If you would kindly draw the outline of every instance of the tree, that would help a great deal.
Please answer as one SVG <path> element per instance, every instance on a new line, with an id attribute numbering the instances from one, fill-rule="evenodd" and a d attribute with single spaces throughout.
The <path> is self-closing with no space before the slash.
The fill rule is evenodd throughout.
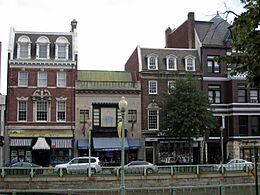
<path id="1" fill-rule="evenodd" d="M 234 21 L 231 27 L 230 27 L 232 43 L 232 49 L 238 52 L 237 54 L 220 58 L 220 61 L 224 61 L 229 64 L 233 64 L 234 68 L 231 74 L 246 74 L 249 84 L 253 87 L 260 88 L 260 33 L 259 29 L 260 25 L 260 0 L 240 0 L 244 5 L 245 12 L 240 15 L 235 15 L 237 16 Z M 231 11 L 227 11 L 227 13 L 234 13 Z"/>
<path id="2" fill-rule="evenodd" d="M 181 138 L 187 138 L 189 142 L 189 155 L 191 158 L 192 151 L 191 142 L 191 138 L 205 137 L 209 130 L 216 128 L 216 120 L 210 108 L 210 105 L 207 96 L 199 89 L 199 85 L 197 80 L 190 75 L 186 77 L 177 79 L 175 85 L 170 94 L 166 96 L 165 109 L 167 116 L 164 122 L 165 128 L 169 130 L 165 132 L 170 136 Z"/>

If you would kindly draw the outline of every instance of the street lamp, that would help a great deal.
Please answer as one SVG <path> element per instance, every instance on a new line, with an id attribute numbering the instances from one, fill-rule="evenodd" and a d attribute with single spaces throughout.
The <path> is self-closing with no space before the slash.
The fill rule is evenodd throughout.
<path id="1" fill-rule="evenodd" d="M 124 195 L 125 193 L 125 181 L 124 164 L 125 150 L 124 146 L 125 132 L 125 121 L 124 123 L 125 112 L 127 108 L 128 104 L 124 96 L 123 96 L 119 102 L 119 108 L 121 112 L 122 118 L 122 128 L 121 145 L 121 186 L 120 184 L 121 195 Z"/>

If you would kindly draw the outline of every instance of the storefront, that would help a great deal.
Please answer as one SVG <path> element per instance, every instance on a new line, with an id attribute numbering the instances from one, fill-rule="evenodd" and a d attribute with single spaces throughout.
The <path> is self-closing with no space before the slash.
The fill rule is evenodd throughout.
<path id="1" fill-rule="evenodd" d="M 71 159 L 72 155 L 72 137 L 43 137 L 45 136 L 37 137 L 26 137 L 10 136 L 10 160 L 9 164 L 13 164 L 13 163 L 21 161 L 30 162 L 47 167 L 48 166 L 53 166 L 57 164 L 67 162 Z"/>

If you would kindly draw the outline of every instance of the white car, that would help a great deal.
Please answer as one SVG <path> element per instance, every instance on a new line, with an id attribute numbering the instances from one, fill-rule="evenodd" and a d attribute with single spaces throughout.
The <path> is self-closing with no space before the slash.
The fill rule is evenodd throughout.
<path id="1" fill-rule="evenodd" d="M 61 164 L 56 165 L 55 168 L 56 171 L 60 171 L 60 169 L 65 170 L 66 170 L 67 173 L 87 173 L 89 169 L 89 157 L 77 157 L 75 158 L 74 158 L 67 163 Z M 91 172 L 94 173 L 100 172 L 102 168 L 101 169 L 100 161 L 98 157 L 90 157 L 91 160 L 90 164 L 91 168 Z"/>
<path id="2" fill-rule="evenodd" d="M 227 164 L 223 164 L 222 167 L 223 165 L 223 169 L 224 173 L 226 171 L 244 171 L 248 172 L 250 170 L 254 167 L 254 163 L 250 162 L 246 160 L 240 159 L 234 159 L 230 160 Z M 221 165 L 218 167 L 218 169 L 221 173 L 222 172 L 222 168 Z"/>
<path id="3" fill-rule="evenodd" d="M 124 166 L 125 173 L 128 174 L 135 173 L 140 174 L 140 173 L 144 174 L 146 170 L 147 175 L 148 174 L 154 173 L 158 172 L 158 167 L 155 165 L 151 163 L 144 161 L 132 161 Z M 115 174 L 118 175 L 119 175 L 121 171 L 121 167 L 116 167 L 114 170 Z"/>

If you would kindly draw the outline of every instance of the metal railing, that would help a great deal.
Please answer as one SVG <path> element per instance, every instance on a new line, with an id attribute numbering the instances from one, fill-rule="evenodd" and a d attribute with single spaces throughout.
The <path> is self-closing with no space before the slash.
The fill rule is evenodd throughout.
<path id="1" fill-rule="evenodd" d="M 133 175 L 141 175 L 145 176 L 154 175 L 179 175 L 183 174 L 190 175 L 214 174 L 237 173 L 246 173 L 250 174 L 251 168 L 247 167 L 241 166 L 232 167 L 227 169 L 225 165 L 215 164 L 209 164 L 205 165 L 171 165 L 169 166 L 165 165 L 161 166 L 157 166 L 156 171 L 152 171 L 148 168 L 128 168 L 125 172 L 126 176 Z M 44 168 L 32 168 L 10 167 L 0 167 L 0 178 L 26 176 L 31 177 L 64 177 L 68 175 L 76 175 L 89 177 L 87 168 L 82 170 L 78 169 L 72 170 L 74 169 L 70 169 L 70 172 L 67 172 L 66 169 L 61 169 L 57 170 L 54 168 L 42 167 Z M 120 176 L 120 171 L 118 171 L 118 167 L 102 167 L 102 171 L 95 173 L 91 173 L 90 176 L 103 176 L 101 177 L 110 176 Z"/>
<path id="2" fill-rule="evenodd" d="M 129 188 L 125 187 L 126 195 L 151 195 L 149 194 L 158 195 L 191 195 L 189 194 L 196 195 L 242 195 L 251 195 L 255 194 L 255 188 L 254 184 L 249 183 L 247 184 L 241 184 L 215 185 L 193 186 L 179 186 L 159 187 L 155 187 Z M 72 195 L 74 194 L 81 195 L 81 194 L 88 195 L 100 194 L 105 195 L 120 195 L 120 188 L 113 188 L 109 189 L 9 189 L 3 190 L 5 189 L 0 189 L 0 195 L 18 195 L 27 194 L 25 195 L 33 194 L 37 194 L 42 195 L 49 194 Z"/>

